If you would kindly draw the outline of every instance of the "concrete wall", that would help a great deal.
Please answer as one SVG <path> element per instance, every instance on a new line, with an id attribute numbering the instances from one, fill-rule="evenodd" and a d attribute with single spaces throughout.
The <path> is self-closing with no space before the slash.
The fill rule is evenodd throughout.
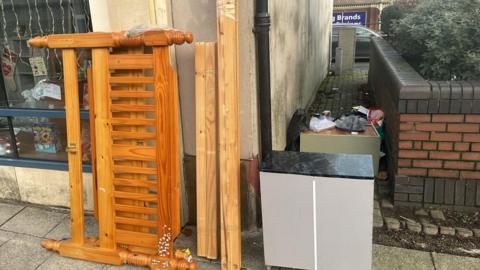
<path id="1" fill-rule="evenodd" d="M 239 24 L 240 54 L 240 91 L 241 159 L 251 159 L 258 154 L 257 102 L 256 85 L 255 38 L 252 31 L 253 23 L 254 1 L 239 1 L 239 12 L 240 20 Z M 195 155 L 195 96 L 194 45 L 183 45 L 176 48 L 177 66 L 180 79 L 179 84 L 181 99 L 182 120 L 185 155 Z M 172 2 L 173 26 L 178 29 L 192 32 L 196 42 L 203 41 L 216 41 L 216 0 L 195 1 L 191 0 L 177 0 Z"/>
<path id="2" fill-rule="evenodd" d="M 69 191 L 68 172 L 62 171 L 39 169 L 4 166 L 0 166 L 0 199 L 15 200 L 31 203 L 47 205 L 52 206 L 69 207 L 70 203 L 69 198 Z M 84 191 L 84 209 L 89 210 L 93 210 L 92 178 L 90 173 L 83 173 Z"/>
<path id="3" fill-rule="evenodd" d="M 270 39 L 271 51 L 272 120 L 273 146 L 275 150 L 284 150 L 286 143 L 286 131 L 290 120 L 296 109 L 307 106 L 317 89 L 328 72 L 332 15 L 333 9 L 333 1 L 309 0 L 290 1 L 286 0 L 270 1 L 270 12 L 272 23 Z"/>

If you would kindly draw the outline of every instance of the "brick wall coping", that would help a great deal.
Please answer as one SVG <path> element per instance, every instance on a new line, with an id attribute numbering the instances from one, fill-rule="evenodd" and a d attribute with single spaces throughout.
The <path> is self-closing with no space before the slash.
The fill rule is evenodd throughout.
<path id="1" fill-rule="evenodd" d="M 372 69 L 368 72 L 381 73 L 369 76 L 369 80 L 373 78 L 376 80 L 386 80 L 392 89 L 375 89 L 375 91 L 394 91 L 390 94 L 398 108 L 399 113 L 426 113 L 455 114 L 459 113 L 470 114 L 480 114 L 480 81 L 428 81 L 423 78 L 387 41 L 381 38 L 372 38 L 371 55 L 375 62 L 376 68 Z M 379 85 L 378 83 L 369 81 L 370 85 Z"/>

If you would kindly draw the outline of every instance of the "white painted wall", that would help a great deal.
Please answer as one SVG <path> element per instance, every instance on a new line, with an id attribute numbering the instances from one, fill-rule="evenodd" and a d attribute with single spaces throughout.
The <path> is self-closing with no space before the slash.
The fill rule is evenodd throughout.
<path id="1" fill-rule="evenodd" d="M 269 1 L 269 6 L 272 23 L 270 39 L 271 56 L 272 117 L 273 149 L 282 151 L 286 145 L 286 131 L 290 120 L 296 109 L 306 107 L 328 72 L 332 14 L 333 10 L 333 1 L 311 0 L 300 0 L 296 1 L 284 0 Z"/>

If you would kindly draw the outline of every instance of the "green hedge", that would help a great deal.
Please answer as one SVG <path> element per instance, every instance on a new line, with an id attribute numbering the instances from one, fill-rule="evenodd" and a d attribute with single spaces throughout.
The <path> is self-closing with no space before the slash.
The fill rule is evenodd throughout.
<path id="1" fill-rule="evenodd" d="M 403 55 L 426 79 L 441 80 L 480 80 L 480 0 L 424 0 L 414 9 L 402 18 L 392 23 L 393 36 L 391 42 Z"/>
<path id="2" fill-rule="evenodd" d="M 405 16 L 406 8 L 401 5 L 397 4 L 393 4 L 383 9 L 381 15 L 381 31 L 387 35 L 390 36 L 392 35 L 392 26 L 393 22 L 402 18 Z"/>

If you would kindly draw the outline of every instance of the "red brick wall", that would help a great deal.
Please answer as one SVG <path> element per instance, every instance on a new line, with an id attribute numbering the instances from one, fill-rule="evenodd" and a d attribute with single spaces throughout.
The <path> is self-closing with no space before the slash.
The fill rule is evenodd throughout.
<path id="1" fill-rule="evenodd" d="M 480 115 L 468 114 L 400 114 L 399 148 L 397 175 L 417 177 L 449 178 L 453 179 L 476 180 L 480 179 Z"/>

